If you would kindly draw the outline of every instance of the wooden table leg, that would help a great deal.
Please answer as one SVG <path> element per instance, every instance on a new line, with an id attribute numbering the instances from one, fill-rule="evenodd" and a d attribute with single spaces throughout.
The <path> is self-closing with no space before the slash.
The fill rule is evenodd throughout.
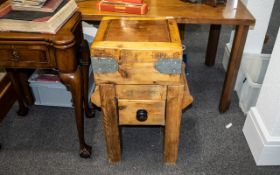
<path id="1" fill-rule="evenodd" d="M 82 58 L 80 62 L 82 67 L 83 86 L 83 100 L 85 112 L 87 117 L 90 118 L 94 117 L 95 115 L 95 111 L 92 105 L 92 108 L 89 108 L 88 95 L 88 90 L 89 84 L 88 86 L 89 79 L 88 79 L 89 74 L 90 58 L 90 53 L 88 44 L 86 40 L 85 39 L 82 43 Z"/>
<path id="2" fill-rule="evenodd" d="M 101 84 L 103 85 L 99 85 L 100 91 L 101 107 L 103 114 L 103 121 L 105 137 L 107 149 L 108 158 L 110 162 L 117 162 L 121 160 L 121 155 L 120 140 L 118 122 L 118 117 L 117 104 L 116 97 L 115 86 L 111 84 Z"/>
<path id="3" fill-rule="evenodd" d="M 213 24 L 210 26 L 210 30 L 209 34 L 207 50 L 206 55 L 205 64 L 208 66 L 213 66 L 215 64 L 215 60 L 218 46 L 219 38 L 221 29 L 221 25 L 215 25 Z"/>
<path id="4" fill-rule="evenodd" d="M 19 106 L 19 110 L 17 112 L 18 115 L 22 116 L 26 116 L 28 112 L 28 109 L 25 103 L 24 102 L 24 97 L 23 95 L 24 93 L 21 86 L 20 81 L 19 75 L 17 70 L 15 69 L 10 68 L 6 68 L 6 71 L 10 78 L 12 84 L 14 88 L 17 100 L 18 100 Z"/>
<path id="5" fill-rule="evenodd" d="M 226 76 L 224 82 L 219 108 L 220 112 L 224 112 L 229 108 L 231 100 L 232 93 L 236 79 L 239 68 L 241 62 L 243 51 L 246 41 L 247 34 L 249 29 L 249 26 L 245 26 L 241 25 L 240 26 L 236 26 L 236 28 L 235 35 L 231 52 L 228 66 Z"/>
<path id="6" fill-rule="evenodd" d="M 21 85 L 22 90 L 24 94 L 23 96 L 24 98 L 25 103 L 28 105 L 33 105 L 34 103 L 34 98 L 28 82 L 28 79 L 30 75 L 31 75 L 33 71 L 32 70 L 20 69 L 22 70 L 18 70 L 20 83 Z"/>
<path id="7" fill-rule="evenodd" d="M 70 89 L 71 91 L 74 104 L 75 110 L 76 123 L 78 132 L 80 147 L 80 156 L 83 158 L 89 158 L 91 155 L 91 146 L 90 146 L 85 143 L 84 134 L 84 124 L 83 105 L 83 98 L 82 79 L 81 75 L 82 75 L 80 67 L 78 67 L 76 71 L 72 73 L 61 73 L 60 71 L 59 75 L 63 83 L 67 85 Z"/>
<path id="8" fill-rule="evenodd" d="M 165 131 L 164 142 L 164 162 L 167 164 L 175 164 L 177 159 L 179 143 L 180 127 L 182 111 L 181 104 L 183 99 L 184 89 L 184 85 L 179 85 L 177 86 L 168 86 L 167 93 L 166 115 Z"/>

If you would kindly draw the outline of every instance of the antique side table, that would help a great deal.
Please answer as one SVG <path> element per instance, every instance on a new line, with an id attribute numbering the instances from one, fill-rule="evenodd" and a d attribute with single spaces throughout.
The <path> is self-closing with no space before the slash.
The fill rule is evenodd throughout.
<path id="1" fill-rule="evenodd" d="M 58 69 L 60 80 L 71 90 L 75 111 L 76 123 L 78 132 L 80 147 L 80 156 L 86 158 L 91 156 L 91 147 L 85 143 L 84 134 L 84 107 L 88 117 L 91 117 L 95 114 L 88 109 L 88 70 L 90 61 L 88 44 L 84 41 L 83 36 L 81 22 L 81 12 L 76 12 L 62 27 L 56 34 L 35 33 L 15 32 L 0 32 L 0 66 L 5 68 L 9 76 L 14 87 L 19 104 L 18 114 L 23 116 L 27 114 L 28 110 L 27 106 L 32 104 L 33 100 L 28 87 L 26 72 L 25 69 Z"/>

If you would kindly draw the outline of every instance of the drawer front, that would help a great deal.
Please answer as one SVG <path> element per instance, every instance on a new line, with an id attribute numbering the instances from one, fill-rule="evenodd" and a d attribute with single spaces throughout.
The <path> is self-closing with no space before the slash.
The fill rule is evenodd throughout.
<path id="1" fill-rule="evenodd" d="M 30 45 L 26 44 L 28 45 L 0 45 L 0 56 L 1 54 L 0 61 L 0 66 L 11 67 L 30 67 L 40 68 L 40 67 L 44 68 L 56 66 L 55 65 L 54 53 L 50 50 L 46 46 L 41 44 L 37 45 Z"/>
<path id="2" fill-rule="evenodd" d="M 116 93 L 118 98 L 121 99 L 130 99 L 147 100 L 145 99 L 154 100 L 165 100 L 166 98 L 166 90 L 167 86 L 159 85 L 116 85 Z"/>
<path id="3" fill-rule="evenodd" d="M 164 125 L 165 123 L 165 100 L 137 100 L 119 99 L 118 101 L 119 117 L 119 125 Z"/>

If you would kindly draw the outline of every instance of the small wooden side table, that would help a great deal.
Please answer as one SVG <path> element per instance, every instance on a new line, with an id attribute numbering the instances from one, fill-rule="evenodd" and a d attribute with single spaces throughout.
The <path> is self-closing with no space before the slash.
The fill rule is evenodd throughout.
<path id="1" fill-rule="evenodd" d="M 76 12 L 63 26 L 56 34 L 33 33 L 17 32 L 0 32 L 0 66 L 5 68 L 10 77 L 10 78 L 15 90 L 19 104 L 18 114 L 24 116 L 29 112 L 27 106 L 32 104 L 32 96 L 29 91 L 26 80 L 25 69 L 49 69 L 49 68 L 58 70 L 60 79 L 71 91 L 75 109 L 75 114 L 80 146 L 80 156 L 86 158 L 91 156 L 91 147 L 85 143 L 84 134 L 84 107 L 88 117 L 92 117 L 95 113 L 88 109 L 88 70 L 90 62 L 89 51 L 88 45 L 83 37 L 81 22 L 81 12 Z"/>
<path id="2" fill-rule="evenodd" d="M 189 92 L 183 67 L 182 58 L 182 47 L 178 30 L 177 23 L 173 20 L 150 18 L 129 18 L 107 17 L 102 20 L 96 37 L 91 47 L 92 62 L 94 73 L 94 79 L 97 86 L 92 97 L 92 102 L 102 108 L 105 137 L 107 148 L 107 152 L 109 161 L 114 162 L 120 161 L 121 157 L 121 152 L 119 130 L 119 126 L 124 125 L 159 125 L 165 127 L 164 150 L 164 162 L 168 164 L 176 164 L 179 142 L 180 125 L 182 109 L 192 103 L 192 98 Z"/>

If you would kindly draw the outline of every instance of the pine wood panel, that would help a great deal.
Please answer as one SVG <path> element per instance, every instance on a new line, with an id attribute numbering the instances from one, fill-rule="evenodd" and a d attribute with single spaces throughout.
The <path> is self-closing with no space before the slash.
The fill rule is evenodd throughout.
<path id="1" fill-rule="evenodd" d="M 121 84 L 168 84 L 178 82 L 180 81 L 180 74 L 167 74 L 161 73 L 155 69 L 156 62 L 160 59 L 176 59 L 181 61 L 183 52 L 177 25 L 175 20 L 171 19 L 153 18 L 126 18 L 126 19 L 115 17 L 105 17 L 102 21 L 99 27 L 99 30 L 95 39 L 91 47 L 91 51 L 92 59 L 98 59 L 99 57 L 108 58 L 112 58 L 116 60 L 118 65 L 118 71 L 113 73 L 95 72 L 94 75 L 95 82 L 98 84 L 110 83 Z M 155 28 L 155 31 L 147 31 L 148 28 Z"/>
<path id="2" fill-rule="evenodd" d="M 157 71 L 154 67 L 154 63 L 133 63 L 129 64 L 125 64 L 119 65 L 119 69 L 117 72 L 111 73 L 94 73 L 94 79 L 97 84 L 113 83 L 118 84 L 167 84 L 179 82 L 180 78 L 180 75 L 176 74 L 163 74 Z"/>
<path id="3" fill-rule="evenodd" d="M 183 99 L 184 87 L 185 87 L 183 84 L 179 86 L 168 86 L 167 92 L 166 113 L 165 135 L 164 144 L 164 162 L 167 164 L 175 164 L 177 159 L 178 153 L 179 143 L 180 129 L 181 121 L 182 109 L 180 104 L 181 104 Z"/>
<path id="4" fill-rule="evenodd" d="M 115 89 L 114 85 L 110 84 L 102 84 L 104 85 L 100 85 L 100 90 L 101 106 L 103 115 L 103 119 L 104 131 L 107 149 L 108 159 L 112 162 L 116 162 L 120 160 L 121 158 L 120 140 L 118 124 L 118 120 L 117 103 L 116 98 Z"/>
<path id="5" fill-rule="evenodd" d="M 116 85 L 116 93 L 118 98 L 121 99 L 129 99 L 148 100 L 146 99 L 153 100 L 165 100 L 166 98 L 166 86 L 158 85 Z"/>
<path id="6" fill-rule="evenodd" d="M 136 42 L 170 42 L 169 31 L 167 24 L 167 20 L 159 20 L 155 21 L 149 20 L 136 20 L 138 21 L 131 20 L 127 20 L 126 23 L 122 23 L 122 20 L 118 19 L 112 19 L 114 20 L 110 20 L 110 23 L 105 35 L 104 38 L 105 41 L 115 41 Z M 144 26 L 146 27 L 141 27 Z"/>

